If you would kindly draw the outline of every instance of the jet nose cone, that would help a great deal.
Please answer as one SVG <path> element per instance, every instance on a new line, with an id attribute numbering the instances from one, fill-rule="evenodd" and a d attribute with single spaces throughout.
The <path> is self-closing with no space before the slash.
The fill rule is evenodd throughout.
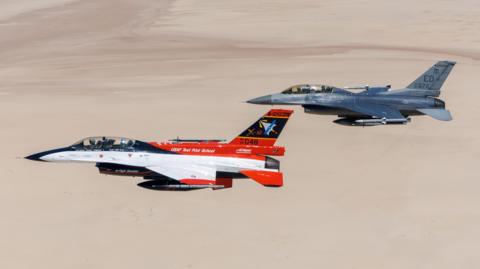
<path id="1" fill-rule="evenodd" d="M 25 157 L 24 158 L 26 159 L 36 161 L 45 161 L 40 158 L 46 155 L 42 152 L 40 153 L 33 154 Z"/>
<path id="2" fill-rule="evenodd" d="M 24 158 L 29 160 L 36 161 L 47 162 L 64 161 L 68 161 L 68 159 L 65 159 L 64 156 L 59 156 L 54 153 L 59 153 L 67 151 L 74 151 L 75 149 L 71 147 L 67 147 L 65 148 L 61 148 L 49 150 L 33 154 L 29 156 L 28 156 Z"/>
<path id="3" fill-rule="evenodd" d="M 247 101 L 247 103 L 254 104 L 272 104 L 272 96 L 270 95 L 265 95 L 267 96 L 263 96 L 251 99 Z"/>

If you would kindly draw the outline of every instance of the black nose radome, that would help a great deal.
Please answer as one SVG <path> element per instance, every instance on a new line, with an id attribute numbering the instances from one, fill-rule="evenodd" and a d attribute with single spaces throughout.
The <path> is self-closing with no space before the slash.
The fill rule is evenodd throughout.
<path id="1" fill-rule="evenodd" d="M 45 161 L 41 159 L 40 158 L 45 155 L 42 151 L 41 153 L 38 153 L 34 154 L 24 157 L 26 159 L 36 161 Z"/>
<path id="2" fill-rule="evenodd" d="M 249 100 L 248 99 L 247 103 L 254 104 L 270 104 L 272 103 L 272 99 L 271 95 L 266 95 L 268 96 L 263 96 Z"/>
<path id="3" fill-rule="evenodd" d="M 37 153 L 24 157 L 26 159 L 37 161 L 46 161 L 41 159 L 44 156 L 55 153 L 60 152 L 71 150 L 73 149 L 70 147 L 62 147 L 64 148 L 59 148 L 51 150 L 41 152 Z"/>

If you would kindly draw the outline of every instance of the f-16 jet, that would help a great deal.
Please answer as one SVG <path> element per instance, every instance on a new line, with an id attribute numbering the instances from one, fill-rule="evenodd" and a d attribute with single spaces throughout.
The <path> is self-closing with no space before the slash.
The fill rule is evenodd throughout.
<path id="1" fill-rule="evenodd" d="M 427 115 L 437 120 L 446 121 L 452 120 L 450 112 L 445 109 L 445 102 L 437 98 L 441 94 L 440 90 L 456 62 L 448 61 L 439 61 L 406 87 L 402 89 L 390 90 L 390 85 L 381 87 L 347 87 L 343 88 L 324 85 L 298 85 L 291 87 L 280 93 L 260 97 L 249 100 L 247 103 L 269 105 L 281 104 L 286 105 L 301 105 L 306 113 L 326 115 L 336 115 L 340 117 L 333 123 L 350 126 L 370 126 L 392 124 L 407 124 L 410 120 L 410 116 L 419 115 Z M 363 91 L 357 92 L 349 91 L 359 89 Z"/>
<path id="2" fill-rule="evenodd" d="M 50 162 L 70 162 L 95 163 L 100 173 L 112 175 L 141 177 L 146 180 L 138 184 L 138 186 L 155 190 L 169 190 L 178 191 L 209 188 L 216 189 L 232 188 L 232 178 L 250 178 L 266 187 L 281 187 L 283 183 L 283 175 L 280 171 L 280 161 L 269 156 L 283 156 L 285 152 L 284 147 L 274 145 L 293 111 L 280 109 L 272 109 L 238 136 L 228 143 L 223 140 L 207 139 L 176 139 L 165 142 L 144 142 L 139 140 L 117 137 L 91 137 L 83 139 L 73 145 L 37 153 L 24 158 L 31 160 Z"/>

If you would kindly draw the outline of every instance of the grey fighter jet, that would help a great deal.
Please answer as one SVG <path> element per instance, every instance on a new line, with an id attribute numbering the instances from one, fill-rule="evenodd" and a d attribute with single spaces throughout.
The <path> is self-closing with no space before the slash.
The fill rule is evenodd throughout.
<path id="1" fill-rule="evenodd" d="M 335 120 L 334 123 L 350 126 L 370 126 L 392 124 L 407 124 L 410 120 L 410 116 L 417 115 L 427 115 L 438 120 L 447 121 L 452 120 L 450 112 L 445 109 L 445 102 L 437 98 L 441 94 L 440 89 L 456 63 L 449 61 L 439 61 L 404 89 L 390 90 L 390 85 L 379 87 L 348 87 L 342 88 L 323 85 L 299 85 L 293 86 L 280 93 L 268 95 L 252 99 L 246 102 L 253 104 L 273 105 L 277 104 L 288 105 L 301 105 L 306 113 L 326 115 L 338 115 L 340 119 Z M 357 93 L 350 90 L 363 90 Z"/>

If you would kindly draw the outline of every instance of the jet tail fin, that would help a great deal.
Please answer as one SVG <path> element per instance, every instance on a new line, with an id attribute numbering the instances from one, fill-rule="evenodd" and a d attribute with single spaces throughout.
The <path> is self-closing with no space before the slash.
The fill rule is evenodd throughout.
<path id="1" fill-rule="evenodd" d="M 419 93 L 423 96 L 429 96 L 438 97 L 440 94 L 440 90 L 443 84 L 452 70 L 456 63 L 452 61 L 439 61 L 420 76 L 414 81 L 407 86 L 407 89 L 411 89 Z"/>
<path id="2" fill-rule="evenodd" d="M 440 96 L 441 91 L 440 90 L 443 84 L 452 70 L 456 63 L 452 61 L 439 61 L 426 71 L 404 89 L 402 89 L 385 92 L 385 94 L 392 95 L 392 94 L 399 95 L 403 95 L 423 97 L 436 97 Z"/>
<path id="3" fill-rule="evenodd" d="M 441 88 L 446 79 L 456 63 L 452 61 L 439 61 L 414 81 L 407 86 L 407 88 L 412 89 L 421 89 L 433 91 L 438 92 L 438 96 Z"/>
<path id="4" fill-rule="evenodd" d="M 245 130 L 238 136 L 231 141 L 230 144 L 243 144 L 250 145 L 269 146 L 273 146 L 275 143 L 286 124 L 290 116 L 293 112 L 293 110 L 276 109 L 272 109 L 269 111 Z"/>

